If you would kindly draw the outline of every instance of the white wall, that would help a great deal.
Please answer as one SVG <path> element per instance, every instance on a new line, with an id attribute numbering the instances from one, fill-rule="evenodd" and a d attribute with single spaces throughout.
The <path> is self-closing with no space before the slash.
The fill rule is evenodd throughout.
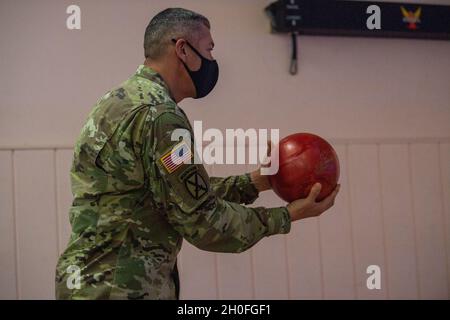
<path id="1" fill-rule="evenodd" d="M 342 188 L 335 207 L 323 217 L 296 223 L 289 235 L 267 238 L 249 251 L 239 255 L 205 253 L 185 244 L 181 256 L 182 294 L 183 298 L 430 298 L 449 299 L 450 286 L 450 41 L 324 37 L 299 37 L 299 75 L 289 76 L 290 42 L 288 36 L 271 34 L 263 9 L 270 1 L 247 0 L 147 1 L 75 1 L 82 9 L 82 31 L 70 31 L 65 28 L 66 8 L 73 1 L 0 1 L 0 71 L 0 261 L 0 298 L 52 298 L 54 271 L 57 254 L 64 248 L 68 234 L 68 209 L 71 199 L 68 173 L 75 139 L 92 106 L 102 94 L 131 75 L 142 61 L 143 32 L 150 17 L 166 7 L 181 6 L 204 14 L 210 18 L 216 47 L 214 54 L 220 63 L 221 75 L 217 89 L 206 99 L 180 103 L 192 120 L 203 120 L 205 128 L 281 128 L 281 135 L 301 131 L 313 132 L 330 140 L 337 149 L 342 165 Z M 382 272 L 382 290 L 369 291 L 365 285 L 367 267 L 370 263 L 380 265 Z M 251 168 L 215 166 L 209 168 L 211 174 L 220 175 L 242 172 Z M 279 206 L 281 201 L 268 191 L 257 204 Z M 449 0 L 420 2 L 450 4 Z"/>

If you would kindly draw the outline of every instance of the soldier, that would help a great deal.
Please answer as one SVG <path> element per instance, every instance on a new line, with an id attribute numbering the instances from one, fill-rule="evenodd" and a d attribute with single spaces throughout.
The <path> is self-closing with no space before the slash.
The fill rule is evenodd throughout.
<path id="1" fill-rule="evenodd" d="M 320 185 L 315 185 L 307 199 L 297 200 L 284 207 L 270 208 L 250 208 L 240 204 L 251 204 L 260 192 L 271 188 L 266 175 L 261 175 L 259 170 L 247 174 L 223 178 L 209 177 L 202 164 L 192 164 L 193 150 L 185 140 L 171 141 L 174 130 L 183 129 L 193 135 L 189 120 L 177 103 L 187 97 L 200 98 L 206 96 L 214 87 L 218 78 L 218 66 L 211 53 L 214 46 L 211 36 L 209 22 L 204 16 L 185 9 L 176 8 L 162 11 L 151 20 L 145 31 L 145 61 L 129 79 L 103 96 L 94 107 L 76 143 L 71 171 L 73 202 L 69 212 L 72 231 L 68 246 L 58 261 L 56 273 L 56 298 L 61 299 L 176 299 L 180 296 L 176 259 L 184 239 L 202 250 L 239 253 L 248 249 L 264 237 L 290 232 L 291 221 L 319 215 L 333 205 L 339 187 L 327 198 L 321 202 L 314 202 L 320 191 Z"/>

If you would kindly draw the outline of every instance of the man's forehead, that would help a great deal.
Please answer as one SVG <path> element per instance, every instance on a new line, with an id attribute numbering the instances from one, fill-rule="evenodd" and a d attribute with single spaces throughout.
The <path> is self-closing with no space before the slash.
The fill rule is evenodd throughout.
<path id="1" fill-rule="evenodd" d="M 214 45 L 215 45 L 210 31 L 206 26 L 202 26 L 202 28 L 200 28 L 198 35 L 198 41 L 200 45 L 204 45 L 214 47 Z"/>

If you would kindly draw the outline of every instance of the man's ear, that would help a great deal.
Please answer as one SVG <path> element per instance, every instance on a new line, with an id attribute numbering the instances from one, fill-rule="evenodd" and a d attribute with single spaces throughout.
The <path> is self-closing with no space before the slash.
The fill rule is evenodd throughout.
<path id="1" fill-rule="evenodd" d="M 186 53 L 185 44 L 186 44 L 184 40 L 182 39 L 180 39 L 176 41 L 175 40 L 171 40 L 175 42 L 175 48 L 177 56 L 180 54 L 184 55 L 184 58 L 186 58 Z"/>

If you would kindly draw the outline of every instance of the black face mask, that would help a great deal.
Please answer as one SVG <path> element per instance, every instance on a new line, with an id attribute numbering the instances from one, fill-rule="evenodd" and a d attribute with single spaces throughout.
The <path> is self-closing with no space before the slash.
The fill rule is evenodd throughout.
<path id="1" fill-rule="evenodd" d="M 186 41 L 189 46 L 201 59 L 201 64 L 200 68 L 196 71 L 191 71 L 184 61 L 180 59 L 185 67 L 193 83 L 196 90 L 196 95 L 195 99 L 201 98 L 206 96 L 212 91 L 216 84 L 218 79 L 219 73 L 219 69 L 216 60 L 210 60 L 202 56 L 190 43 Z M 173 42 L 176 43 L 176 39 L 172 39 Z"/>

